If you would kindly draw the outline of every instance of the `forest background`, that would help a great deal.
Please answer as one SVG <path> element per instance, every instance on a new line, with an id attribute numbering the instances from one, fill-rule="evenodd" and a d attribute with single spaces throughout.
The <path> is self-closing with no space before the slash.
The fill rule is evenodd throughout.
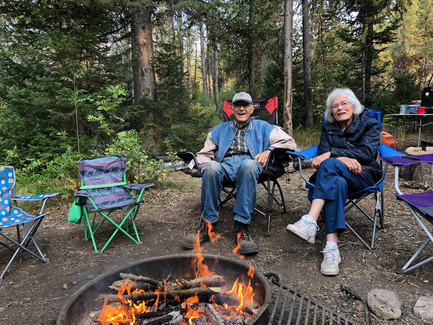
<path id="1" fill-rule="evenodd" d="M 167 172 L 153 156 L 156 152 L 170 155 L 179 150 L 198 151 L 203 145 L 207 132 L 220 122 L 222 102 L 240 91 L 248 91 L 254 98 L 279 96 L 280 124 L 302 145 L 317 141 L 327 94 L 336 87 L 350 87 L 366 107 L 378 109 L 385 113 L 398 113 L 400 104 L 421 98 L 421 88 L 430 85 L 433 74 L 433 0 L 302 1 L 248 0 L 168 0 L 164 1 L 130 0 L 113 1 L 109 0 L 53 0 L 27 1 L 5 0 L 0 3 L 0 158 L 2 165 L 12 165 L 19 169 L 19 181 L 33 192 L 60 191 L 66 199 L 80 185 L 76 162 L 82 157 L 109 154 L 124 154 L 128 157 L 129 182 L 161 181 Z"/>

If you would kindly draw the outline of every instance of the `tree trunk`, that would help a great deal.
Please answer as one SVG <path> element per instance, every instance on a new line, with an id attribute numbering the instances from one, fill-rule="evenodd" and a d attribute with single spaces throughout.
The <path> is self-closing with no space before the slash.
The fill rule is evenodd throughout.
<path id="1" fill-rule="evenodd" d="M 180 14 L 180 18 L 178 20 L 178 29 L 179 47 L 179 54 L 181 58 L 180 69 L 180 71 L 182 76 L 181 80 L 183 86 L 184 84 L 184 60 L 183 62 L 184 50 L 183 38 L 182 29 L 182 19 Z"/>
<path id="2" fill-rule="evenodd" d="M 198 60 L 198 47 L 196 44 L 195 49 L 195 63 L 194 70 L 193 85 L 197 84 L 196 83 L 197 72 Z"/>
<path id="3" fill-rule="evenodd" d="M 154 57 L 152 36 L 151 23 L 151 8 L 149 6 L 139 10 L 133 10 L 132 15 L 131 26 L 133 34 L 132 51 L 133 59 L 137 59 L 133 68 L 134 86 L 134 103 L 136 104 L 145 94 L 150 100 L 155 100 L 155 73 L 152 64 Z"/>
<path id="4" fill-rule="evenodd" d="M 285 0 L 284 5 L 284 33 L 285 47 L 284 54 L 284 122 L 283 126 L 285 130 L 289 135 L 293 135 L 292 108 L 293 104 L 292 81 L 292 50 L 293 28 L 293 0 Z"/>
<path id="5" fill-rule="evenodd" d="M 305 108 L 307 112 L 306 124 L 307 128 L 313 126 L 313 102 L 311 84 L 311 61 L 310 57 L 311 53 L 310 46 L 310 35 L 309 12 L 309 0 L 302 0 L 303 14 L 303 59 L 304 81 L 304 98 Z"/>
<path id="6" fill-rule="evenodd" d="M 220 110 L 219 92 L 218 77 L 218 45 L 216 45 L 214 49 L 213 58 L 213 64 L 214 68 L 213 81 L 214 94 L 216 109 L 217 114 Z"/>
<path id="7" fill-rule="evenodd" d="M 248 49 L 248 71 L 249 81 L 249 93 L 253 99 L 256 97 L 255 92 L 255 76 L 254 55 L 254 41 L 253 43 L 254 36 L 252 32 L 251 32 Z M 253 12 L 254 1 L 250 0 L 249 7 L 249 20 L 250 28 L 252 28 Z"/>
<path id="8" fill-rule="evenodd" d="M 266 56 L 264 53 L 262 56 L 261 72 L 260 89 L 260 96 L 263 96 L 264 91 L 264 87 L 266 71 L 265 72 L 266 66 Z"/>
<path id="9" fill-rule="evenodd" d="M 200 30 L 200 38 L 201 54 L 202 72 L 203 92 L 204 96 L 207 100 L 208 97 L 207 88 L 207 83 L 206 64 L 206 58 L 204 42 L 204 28 L 202 23 Z"/>

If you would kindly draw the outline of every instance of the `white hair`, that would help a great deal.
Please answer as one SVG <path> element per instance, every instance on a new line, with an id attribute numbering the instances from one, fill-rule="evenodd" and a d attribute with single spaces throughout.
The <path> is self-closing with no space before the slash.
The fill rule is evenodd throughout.
<path id="1" fill-rule="evenodd" d="M 348 102 L 355 108 L 354 111 L 354 115 L 360 115 L 363 109 L 363 106 L 357 98 L 353 92 L 353 91 L 348 88 L 335 88 L 329 95 L 327 99 L 327 103 L 325 112 L 326 120 L 328 123 L 332 123 L 336 122 L 336 121 L 332 113 L 332 106 L 336 97 L 342 94 L 346 95 L 348 99 Z"/>

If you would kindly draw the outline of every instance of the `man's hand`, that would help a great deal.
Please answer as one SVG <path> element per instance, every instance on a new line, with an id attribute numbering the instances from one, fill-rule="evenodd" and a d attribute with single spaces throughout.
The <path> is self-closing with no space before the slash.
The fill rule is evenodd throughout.
<path id="1" fill-rule="evenodd" d="M 254 160 L 261 164 L 264 168 L 265 167 L 269 156 L 271 151 L 269 150 L 265 150 L 265 151 L 259 154 L 254 157 Z"/>
<path id="2" fill-rule="evenodd" d="M 330 151 L 318 156 L 316 156 L 314 160 L 312 162 L 312 168 L 318 169 L 323 161 L 331 157 L 331 153 Z"/>

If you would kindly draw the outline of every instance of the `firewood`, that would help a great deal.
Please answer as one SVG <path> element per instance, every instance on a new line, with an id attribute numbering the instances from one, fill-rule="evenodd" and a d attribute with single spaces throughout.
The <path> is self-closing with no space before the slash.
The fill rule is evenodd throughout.
<path id="1" fill-rule="evenodd" d="M 226 323 L 222 316 L 221 315 L 215 308 L 212 304 L 206 304 L 206 311 L 208 315 L 210 320 L 209 324 L 212 325 L 225 325 Z"/>
<path id="2" fill-rule="evenodd" d="M 132 274 L 120 273 L 119 276 L 123 279 L 128 279 L 132 281 L 137 281 L 147 283 L 151 285 L 156 288 L 165 288 L 164 284 L 160 282 L 150 278 L 141 276 L 134 275 Z"/>
<path id="3" fill-rule="evenodd" d="M 116 302 L 120 302 L 124 300 L 140 301 L 153 300 L 158 298 L 163 300 L 166 299 L 174 299 L 178 296 L 181 301 L 183 300 L 196 295 L 199 296 L 213 295 L 219 293 L 221 290 L 221 288 L 211 287 L 201 287 L 199 288 L 194 288 L 182 290 L 178 290 L 163 292 L 155 292 L 126 295 L 119 296 L 115 295 L 106 295 L 104 294 L 99 296 L 95 301 L 103 301 L 107 298 L 107 303 Z"/>
<path id="4" fill-rule="evenodd" d="M 141 282 L 137 281 L 121 280 L 120 280 L 113 282 L 113 283 L 109 288 L 114 290 L 118 290 L 123 286 L 126 284 L 128 284 L 131 288 L 133 290 L 139 289 L 147 291 L 153 289 L 155 289 L 155 287 L 148 283 Z"/>
<path id="5" fill-rule="evenodd" d="M 191 280 L 177 279 L 174 281 L 182 288 L 180 289 L 185 289 L 197 287 L 221 287 L 225 286 L 225 281 L 223 277 L 218 275 L 209 275 L 211 276 L 207 276 Z"/>

